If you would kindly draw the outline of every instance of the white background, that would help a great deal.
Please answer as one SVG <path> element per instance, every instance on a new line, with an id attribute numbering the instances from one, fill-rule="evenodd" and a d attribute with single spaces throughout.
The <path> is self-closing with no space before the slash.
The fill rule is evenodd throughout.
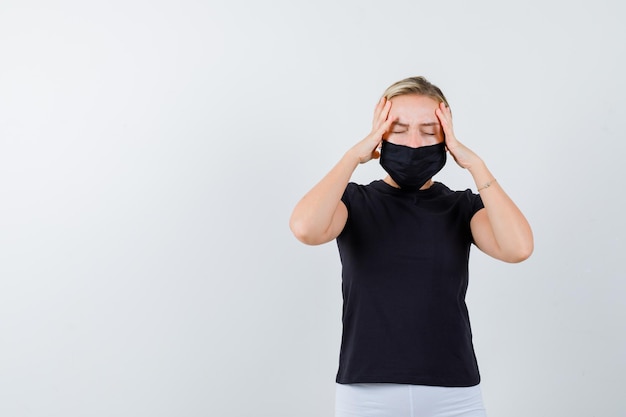
<path id="1" fill-rule="evenodd" d="M 626 375 L 626 283 L 622 164 L 626 126 L 625 9 L 620 0 L 548 1 L 265 1 L 2 1 L 0 5 L 0 416 L 331 416 L 341 328 L 340 265 L 335 243 L 310 248 L 294 240 L 287 223 L 295 202 L 326 173 L 349 147 L 369 132 L 373 107 L 387 85 L 408 76 L 424 75 L 444 90 L 454 111 L 457 137 L 480 155 L 527 216 L 535 232 L 535 254 L 522 264 L 508 266 L 473 250 L 468 301 L 489 416 L 622 416 Z M 450 161 L 437 179 L 456 189 L 475 188 L 470 176 Z M 381 167 L 374 162 L 359 167 L 352 179 L 363 184 L 384 176 Z"/>

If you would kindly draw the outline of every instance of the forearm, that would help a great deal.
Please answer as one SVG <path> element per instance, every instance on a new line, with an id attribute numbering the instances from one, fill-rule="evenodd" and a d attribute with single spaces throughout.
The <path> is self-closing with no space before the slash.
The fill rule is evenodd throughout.
<path id="1" fill-rule="evenodd" d="M 318 183 L 298 202 L 293 211 L 290 220 L 290 228 L 300 241 L 315 241 L 325 234 L 331 226 L 334 216 L 342 196 L 353 173 L 359 163 L 359 159 L 352 150 L 349 150 L 322 180 Z"/>
<path id="2" fill-rule="evenodd" d="M 495 179 L 482 160 L 468 168 L 477 186 L 487 213 L 495 241 L 503 257 L 510 260 L 521 260 L 527 258 L 533 252 L 533 235 L 529 224 L 524 215 Z"/>
<path id="3" fill-rule="evenodd" d="M 321 244 L 336 238 L 346 224 L 348 214 L 346 208 L 341 202 L 341 198 L 356 167 L 361 163 L 365 163 L 374 158 L 378 158 L 379 154 L 376 149 L 380 144 L 383 136 L 389 129 L 395 119 L 388 118 L 391 107 L 391 102 L 382 97 L 375 109 L 373 127 L 369 135 L 352 147 L 323 179 L 308 192 L 298 203 L 294 209 L 290 221 L 290 227 L 295 236 L 301 241 L 308 244 Z"/>

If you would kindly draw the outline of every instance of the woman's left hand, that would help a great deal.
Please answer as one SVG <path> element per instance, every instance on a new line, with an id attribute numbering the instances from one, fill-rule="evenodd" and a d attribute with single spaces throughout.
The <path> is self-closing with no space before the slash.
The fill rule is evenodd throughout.
<path id="1" fill-rule="evenodd" d="M 445 145 L 457 164 L 462 168 L 466 169 L 470 169 L 482 160 L 471 150 L 457 140 L 454 134 L 452 120 L 451 110 L 445 103 L 441 102 L 435 112 L 441 124 L 445 137 Z"/>

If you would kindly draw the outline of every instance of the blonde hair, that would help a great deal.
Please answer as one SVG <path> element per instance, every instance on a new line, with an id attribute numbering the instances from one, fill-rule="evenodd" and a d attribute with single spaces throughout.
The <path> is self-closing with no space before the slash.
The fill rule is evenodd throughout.
<path id="1" fill-rule="evenodd" d="M 416 94 L 429 97 L 439 102 L 444 102 L 448 108 L 449 106 L 447 100 L 442 92 L 438 87 L 431 83 L 424 76 L 418 76 L 414 77 L 410 77 L 396 82 L 387 88 L 383 94 L 386 99 L 390 99 L 397 96 L 411 94 Z"/>

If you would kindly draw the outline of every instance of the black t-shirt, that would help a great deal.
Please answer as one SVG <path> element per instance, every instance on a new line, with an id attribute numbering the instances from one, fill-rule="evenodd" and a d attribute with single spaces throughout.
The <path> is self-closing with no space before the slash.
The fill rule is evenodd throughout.
<path id="1" fill-rule="evenodd" d="M 343 328 L 339 368 L 336 381 L 340 383 L 398 383 L 455 387 L 476 385 L 481 381 L 472 343 L 472 336 L 465 298 L 468 282 L 468 259 L 472 240 L 470 221 L 473 215 L 483 207 L 481 197 L 469 191 L 453 191 L 437 181 L 428 189 L 415 192 L 402 191 L 379 180 L 367 185 L 348 184 L 342 199 L 348 210 L 348 220 L 337 241 L 342 264 Z"/>

